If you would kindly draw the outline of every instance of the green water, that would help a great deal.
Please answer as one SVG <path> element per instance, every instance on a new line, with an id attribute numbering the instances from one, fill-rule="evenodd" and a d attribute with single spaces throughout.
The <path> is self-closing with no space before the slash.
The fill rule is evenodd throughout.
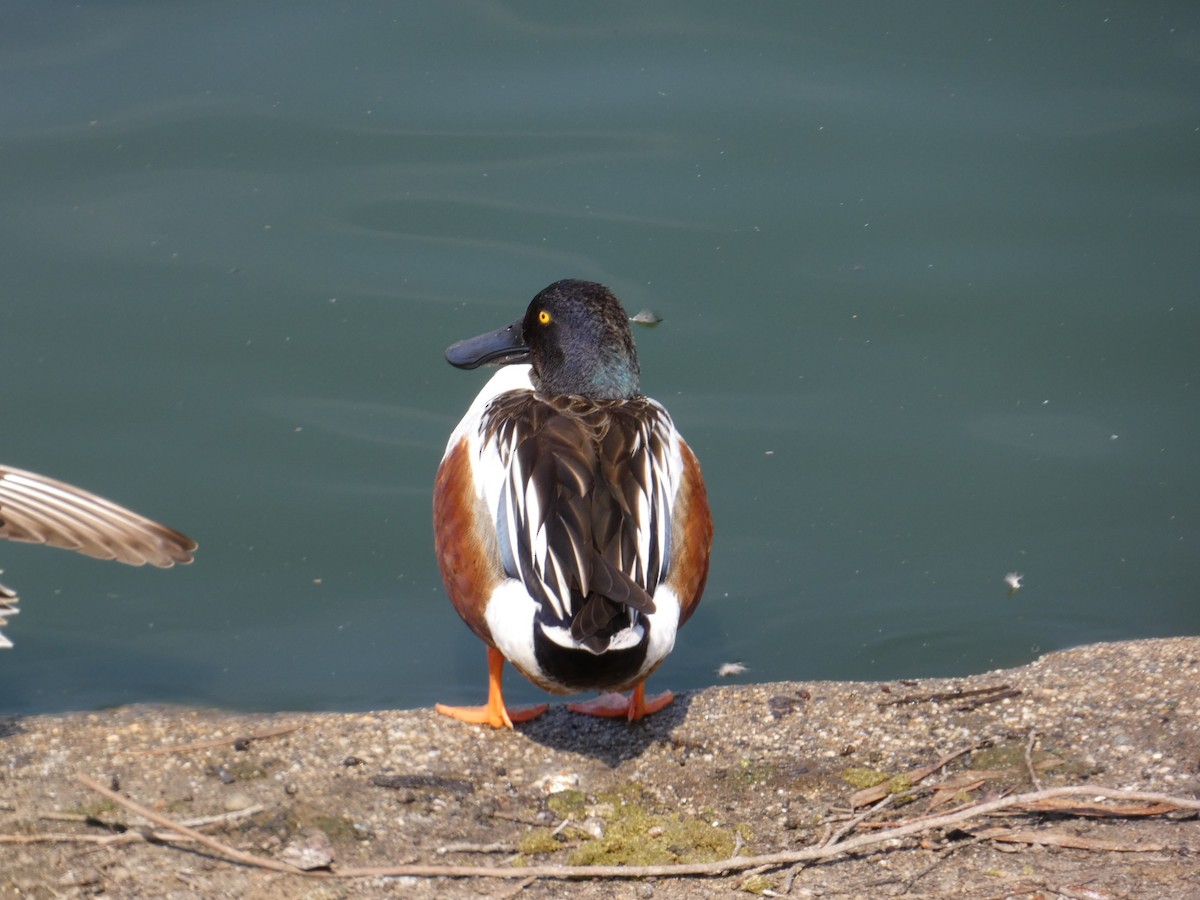
<path id="1" fill-rule="evenodd" d="M 0 654 L 0 711 L 29 712 L 157 700 L 253 709 L 410 707 L 483 697 L 484 651 L 446 602 L 432 553 L 429 492 L 446 437 L 485 378 L 444 364 L 446 344 L 515 319 L 535 291 L 563 276 L 607 282 L 632 312 L 649 306 L 666 321 L 638 334 L 645 390 L 665 403 L 704 464 L 718 534 L 706 598 L 653 685 L 681 689 L 711 684 L 721 662 L 744 661 L 748 679 L 880 678 L 983 671 L 1084 641 L 1200 632 L 1200 473 L 1200 9 L 1195 4 L 875 3 L 830 4 L 276 3 L 9 3 L 0 28 L 0 313 L 6 430 L 0 461 L 59 477 L 117 499 L 190 534 L 202 545 L 195 566 L 165 572 L 128 569 L 38 547 L 0 545 L 3 580 L 21 592 L 24 611 L 4 629 L 17 646 Z M 1009 598 L 1004 575 L 1024 572 L 1025 589 Z M 512 677 L 515 702 L 540 695 Z"/>

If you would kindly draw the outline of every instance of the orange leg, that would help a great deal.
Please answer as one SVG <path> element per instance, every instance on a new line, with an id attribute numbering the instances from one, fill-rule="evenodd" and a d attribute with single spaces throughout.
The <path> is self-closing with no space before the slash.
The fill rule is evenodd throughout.
<path id="1" fill-rule="evenodd" d="M 535 718 L 547 711 L 549 705 L 543 704 L 531 707 L 515 708 L 510 710 L 505 707 L 502 694 L 502 681 L 504 657 L 497 649 L 488 647 L 489 688 L 487 702 L 484 706 L 468 707 L 454 707 L 441 704 L 436 704 L 436 710 L 440 713 L 473 724 L 486 724 L 496 728 L 506 727 L 513 730 L 514 722 L 524 722 Z"/>
<path id="2" fill-rule="evenodd" d="M 634 689 L 631 696 L 627 698 L 618 693 L 605 693 L 591 701 L 569 704 L 568 709 L 573 712 L 601 717 L 616 718 L 626 718 L 630 723 L 661 710 L 671 703 L 674 697 L 673 693 L 669 691 L 647 699 L 645 695 L 645 682 L 641 682 Z"/>

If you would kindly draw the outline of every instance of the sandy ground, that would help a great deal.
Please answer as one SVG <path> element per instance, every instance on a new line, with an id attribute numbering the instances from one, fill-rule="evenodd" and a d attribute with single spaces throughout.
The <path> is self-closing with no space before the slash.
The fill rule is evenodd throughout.
<path id="1" fill-rule="evenodd" d="M 1065 785 L 1118 788 L 1196 799 L 1200 794 L 1200 637 L 1087 646 L 1047 655 L 1028 666 L 960 679 L 859 683 L 784 683 L 712 688 L 680 696 L 668 710 L 634 726 L 572 715 L 560 706 L 512 734 L 467 726 L 425 710 L 340 714 L 239 715 L 195 709 L 146 707 L 0 720 L 0 898 L 81 896 L 291 898 L 388 897 L 542 897 L 694 898 L 790 892 L 793 897 L 1113 898 L 1200 897 L 1200 827 L 1195 810 L 1141 800 L 1099 803 L 1091 795 L 1058 801 L 1070 805 L 1032 811 L 1027 805 L 898 838 L 885 837 L 899 825 L 997 798 Z M 675 865 L 797 851 L 862 838 L 878 843 L 799 867 L 778 862 L 760 871 L 567 881 L 528 870 L 520 877 L 420 875 L 337 877 L 348 870 L 401 865 L 500 867 Z M 202 828 L 212 839 L 265 860 L 312 868 L 308 877 L 230 861 L 220 851 L 183 840 L 77 780 L 83 774 L 177 823 L 218 818 Z M 926 768 L 973 746 L 938 769 Z"/>

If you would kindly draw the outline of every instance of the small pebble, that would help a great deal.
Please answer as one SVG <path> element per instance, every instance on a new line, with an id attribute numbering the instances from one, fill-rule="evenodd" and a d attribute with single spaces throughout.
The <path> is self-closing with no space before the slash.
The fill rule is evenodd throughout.
<path id="1" fill-rule="evenodd" d="M 580 778 L 578 774 L 567 771 L 561 771 L 545 775 L 534 782 L 534 786 L 546 794 L 553 794 L 576 788 L 580 785 Z"/>
<path id="2" fill-rule="evenodd" d="M 226 797 L 223 804 L 226 811 L 233 812 L 242 810 L 254 805 L 253 799 L 248 795 L 241 791 L 235 791 Z"/>
<path id="3" fill-rule="evenodd" d="M 587 834 L 596 839 L 604 838 L 605 830 L 605 822 L 601 819 L 597 817 L 588 817 L 579 823 L 578 827 Z"/>
<path id="4" fill-rule="evenodd" d="M 333 862 L 335 855 L 331 840 L 325 832 L 314 827 L 304 829 L 285 846 L 279 857 L 281 861 L 306 871 L 327 867 Z"/>

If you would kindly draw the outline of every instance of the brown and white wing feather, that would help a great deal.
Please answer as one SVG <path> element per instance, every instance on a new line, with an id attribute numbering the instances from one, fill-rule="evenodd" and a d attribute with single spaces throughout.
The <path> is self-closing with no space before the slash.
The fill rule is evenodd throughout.
<path id="1" fill-rule="evenodd" d="M 148 564 L 164 568 L 192 561 L 197 545 L 187 536 L 103 498 L 62 482 L 29 472 L 7 467 L 0 469 L 0 538 L 48 545 L 77 551 L 96 558 L 111 559 L 137 566 Z"/>
<path id="2" fill-rule="evenodd" d="M 652 596 L 670 556 L 670 505 L 674 492 L 673 458 L 669 451 L 670 419 L 654 401 L 594 403 L 574 398 L 547 398 L 528 392 L 512 392 L 494 400 L 482 424 L 483 440 L 496 451 L 482 455 L 500 468 L 496 475 L 503 483 L 498 503 L 497 530 L 501 556 L 508 575 L 521 580 L 534 598 L 548 608 L 560 622 L 571 624 L 572 635 L 579 641 L 595 633 L 627 607 L 647 614 L 655 611 Z"/>

